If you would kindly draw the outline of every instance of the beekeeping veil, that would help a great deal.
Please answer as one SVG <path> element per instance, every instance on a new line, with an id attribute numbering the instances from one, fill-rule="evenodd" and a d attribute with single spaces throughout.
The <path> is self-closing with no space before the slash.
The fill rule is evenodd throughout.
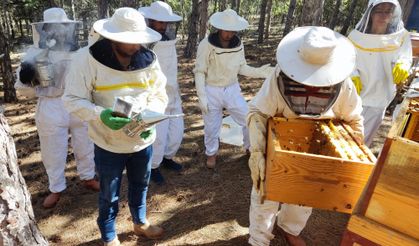
<path id="1" fill-rule="evenodd" d="M 387 30 L 387 34 L 389 34 L 397 32 L 404 28 L 404 24 L 402 20 L 402 11 L 399 2 L 396 0 L 369 0 L 367 8 L 363 15 L 361 19 L 357 24 L 355 28 L 362 33 L 370 33 L 371 23 L 371 14 L 375 7 L 380 4 L 385 3 L 390 3 L 394 5 L 392 16 L 392 18 L 388 26 Z"/>
<path id="2" fill-rule="evenodd" d="M 355 66 L 355 50 L 352 44 L 342 35 L 324 27 L 309 26 L 297 28 L 285 36 L 278 46 L 276 57 L 279 67 L 281 71 L 278 77 L 278 85 L 280 92 L 290 109 L 298 115 L 303 116 L 315 117 L 320 116 L 331 108 L 339 95 L 340 89 L 343 81 L 349 77 Z"/>
<path id="3" fill-rule="evenodd" d="M 155 1 L 148 7 L 142 7 L 137 10 L 144 16 L 148 22 L 152 20 L 164 22 L 167 22 L 166 30 L 163 34 L 169 39 L 167 40 L 172 40 L 176 39 L 177 32 L 177 28 L 179 21 L 181 21 L 182 17 L 174 13 L 171 7 L 167 3 L 160 1 Z"/>
<path id="4" fill-rule="evenodd" d="M 38 22 L 32 23 L 33 38 L 34 46 L 43 49 L 49 48 L 55 51 L 76 51 L 79 47 L 77 31 L 78 31 L 82 22 L 75 21 L 68 19 L 66 14 L 63 9 L 59 8 L 50 8 L 45 10 L 43 14 L 43 22 Z"/>

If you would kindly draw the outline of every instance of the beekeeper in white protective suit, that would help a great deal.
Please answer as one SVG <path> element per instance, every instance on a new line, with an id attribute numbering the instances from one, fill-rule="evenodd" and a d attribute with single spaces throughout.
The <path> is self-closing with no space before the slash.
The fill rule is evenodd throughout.
<path id="1" fill-rule="evenodd" d="M 95 191 L 99 191 L 99 185 L 95 178 L 93 144 L 87 136 L 87 125 L 78 118 L 70 114 L 65 110 L 61 97 L 64 91 L 64 87 L 74 82 L 72 81 L 65 81 L 64 77 L 73 55 L 78 48 L 76 28 L 79 23 L 68 19 L 63 9 L 59 8 L 51 8 L 44 11 L 43 22 L 32 23 L 34 45 L 29 48 L 17 73 L 17 80 L 15 87 L 20 94 L 29 98 L 38 97 L 37 109 L 35 119 L 40 141 L 41 155 L 48 176 L 50 193 L 45 199 L 42 205 L 46 208 L 54 207 L 59 200 L 61 192 L 66 189 L 66 182 L 64 173 L 68 149 L 69 129 L 71 133 L 71 142 L 77 166 L 77 171 L 84 186 Z"/>
<path id="2" fill-rule="evenodd" d="M 238 79 L 238 74 L 255 78 L 265 78 L 269 75 L 273 68 L 267 64 L 259 68 L 248 67 L 245 57 L 243 44 L 236 33 L 248 27 L 248 22 L 237 14 L 234 10 L 227 9 L 222 12 L 216 12 L 210 17 L 209 22 L 217 31 L 211 34 L 200 42 L 197 53 L 196 63 L 194 69 L 196 90 L 199 98 L 199 104 L 203 115 L 204 125 L 204 137 L 207 159 L 206 164 L 208 168 L 214 168 L 216 164 L 216 157 L 219 147 L 219 138 L 224 107 L 232 117 L 243 129 L 244 148 L 249 149 L 249 143 L 248 130 L 246 126 L 246 116 L 248 112 L 248 107 L 246 102 L 242 95 Z"/>
<path id="3" fill-rule="evenodd" d="M 165 113 L 166 115 L 182 114 L 182 108 L 179 87 L 177 80 L 177 66 L 178 64 L 176 48 L 176 25 L 182 18 L 178 15 L 174 14 L 171 7 L 166 3 L 161 1 L 157 1 L 152 3 L 149 7 L 143 7 L 138 9 L 147 20 L 148 27 L 158 32 L 162 35 L 162 39 L 152 45 L 152 49 L 156 54 L 160 64 L 161 68 L 167 79 L 166 90 L 169 100 Z M 163 121 L 156 126 L 156 139 L 153 145 L 153 150 L 151 178 L 154 182 L 160 185 L 164 183 L 164 178 L 159 169 L 160 166 L 177 171 L 182 171 L 182 166 L 174 161 L 173 158 L 178 150 L 183 139 L 184 127 L 184 121 L 182 117 L 177 117 Z"/>
<path id="4" fill-rule="evenodd" d="M 356 48 L 357 54 L 357 60 L 356 69 L 352 77 L 354 83 L 362 99 L 365 134 L 365 141 L 366 145 L 371 145 L 374 137 L 385 115 L 386 109 L 395 97 L 396 93 L 396 86 L 404 82 L 408 76 L 412 60 L 412 50 L 409 32 L 404 28 L 402 20 L 402 12 L 398 0 L 370 0 L 366 11 L 354 30 L 349 34 L 349 38 Z"/>
<path id="5" fill-rule="evenodd" d="M 305 226 L 313 208 L 283 203 L 278 213 L 279 202 L 266 200 L 261 204 L 261 187 L 265 178 L 266 131 L 268 118 L 275 116 L 290 118 L 335 118 L 346 122 L 351 126 L 358 137 L 362 138 L 363 129 L 361 112 L 362 110 L 361 101 L 349 76 L 355 67 L 355 50 L 351 43 L 343 36 L 327 28 L 309 26 L 297 28 L 285 36 L 279 44 L 276 55 L 278 64 L 275 71 L 264 83 L 261 89 L 249 104 L 250 112 L 247 119 L 250 134 L 251 152 L 249 163 L 253 185 L 251 194 L 249 240 L 250 245 L 261 246 L 269 245 L 270 240 L 275 236 L 271 233 L 277 216 L 277 224 L 283 231 L 284 236 L 290 245 L 305 245 L 304 241 L 299 235 Z"/>
<path id="6" fill-rule="evenodd" d="M 104 245 L 120 245 L 115 227 L 120 195 L 120 188 L 124 170 L 128 179 L 128 202 L 135 235 L 156 239 L 163 235 L 163 230 L 160 226 L 151 225 L 147 218 L 146 200 L 151 169 L 152 147 L 156 135 L 154 126 L 131 135 L 126 131 L 134 120 L 129 115 L 129 110 L 121 109 L 126 115 L 121 115 L 120 107 L 115 102 L 122 101 L 124 106 L 131 108 L 133 112 L 144 112 L 145 109 L 161 113 L 165 111 L 168 99 L 165 91 L 166 79 L 161 70 L 155 54 L 145 46 L 161 39 L 161 35 L 146 26 L 145 18 L 135 9 L 129 8 L 118 8 L 110 19 L 97 20 L 92 27 L 101 36 L 96 42 L 78 52 L 77 63 L 72 64 L 68 77 L 77 82 L 67 87 L 63 99 L 67 109 L 89 123 L 89 135 L 95 145 L 95 161 L 100 183 L 98 223 Z"/>

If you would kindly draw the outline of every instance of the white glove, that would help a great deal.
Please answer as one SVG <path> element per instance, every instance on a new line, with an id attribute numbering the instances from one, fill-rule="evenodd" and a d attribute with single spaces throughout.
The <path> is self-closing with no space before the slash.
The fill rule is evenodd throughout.
<path id="1" fill-rule="evenodd" d="M 251 172 L 251 176 L 253 183 L 254 188 L 258 191 L 264 188 L 261 186 L 265 185 L 263 183 L 265 179 L 265 167 L 266 163 L 264 155 L 262 152 L 252 152 L 248 163 Z"/>
<path id="2" fill-rule="evenodd" d="M 195 84 L 197 93 L 199 100 L 199 106 L 203 114 L 207 114 L 208 112 L 208 101 L 206 96 L 205 87 L 205 75 L 200 73 L 196 73 L 195 76 Z"/>

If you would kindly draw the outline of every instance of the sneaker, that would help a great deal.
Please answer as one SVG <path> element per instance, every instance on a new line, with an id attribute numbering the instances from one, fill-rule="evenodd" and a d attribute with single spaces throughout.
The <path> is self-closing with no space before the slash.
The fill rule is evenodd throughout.
<path id="1" fill-rule="evenodd" d="M 104 246 L 119 246 L 120 244 L 120 240 L 119 242 L 118 237 L 115 237 L 112 241 L 106 242 L 104 242 Z"/>
<path id="2" fill-rule="evenodd" d="M 61 193 L 59 192 L 57 193 L 51 193 L 44 199 L 43 203 L 43 207 L 49 209 L 47 208 L 51 208 L 55 207 L 58 202 L 60 198 Z"/>
<path id="3" fill-rule="evenodd" d="M 181 171 L 183 167 L 183 166 L 177 163 L 171 159 L 163 158 L 163 162 L 162 160 L 161 166 L 166 168 L 169 169 L 176 171 Z"/>
<path id="4" fill-rule="evenodd" d="M 207 159 L 206 164 L 207 168 L 212 169 L 214 169 L 216 164 L 216 156 L 215 154 L 211 156 L 207 156 Z"/>
<path id="5" fill-rule="evenodd" d="M 159 168 L 155 168 L 157 169 L 151 169 L 151 180 L 157 184 L 157 185 L 161 185 L 164 184 L 165 181 L 164 178 L 161 173 Z"/>
<path id="6" fill-rule="evenodd" d="M 84 180 L 83 179 L 82 184 L 85 188 L 93 191 L 98 192 L 100 191 L 100 185 L 98 181 L 94 179 L 89 179 L 91 180 Z"/>
<path id="7" fill-rule="evenodd" d="M 162 237 L 164 232 L 162 228 L 161 227 L 152 225 L 147 221 L 145 224 L 133 224 L 134 234 L 138 236 L 144 236 L 150 239 L 158 239 Z"/>

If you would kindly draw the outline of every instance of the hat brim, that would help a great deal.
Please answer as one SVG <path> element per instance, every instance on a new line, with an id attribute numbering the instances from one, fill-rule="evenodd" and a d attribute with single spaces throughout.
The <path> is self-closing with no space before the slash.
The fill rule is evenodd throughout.
<path id="1" fill-rule="evenodd" d="M 299 49 L 304 40 L 305 34 L 313 28 L 311 27 L 300 27 L 295 29 L 284 37 L 278 46 L 276 55 L 278 64 L 282 71 L 290 78 L 302 84 L 310 86 L 321 87 L 332 86 L 345 80 L 353 71 L 355 67 L 356 57 L 356 52 L 354 47 L 350 41 L 344 36 L 334 31 L 337 41 L 337 45 L 332 54 L 328 63 L 321 65 L 312 64 L 308 63 L 301 58 L 299 53 Z"/>
<path id="2" fill-rule="evenodd" d="M 119 31 L 119 29 L 111 24 L 110 19 L 104 19 L 94 22 L 93 29 L 102 36 L 108 39 L 119 42 L 123 43 L 136 44 L 143 44 L 152 43 L 160 40 L 162 36 L 157 32 L 148 27 L 144 30 L 133 32 L 124 31 L 124 32 Z"/>
<path id="3" fill-rule="evenodd" d="M 249 26 L 249 24 L 244 18 L 240 17 L 239 16 L 236 22 L 237 23 L 226 23 L 222 18 L 222 12 L 217 12 L 210 17 L 209 22 L 212 26 L 216 28 L 221 30 L 232 31 L 241 31 L 245 29 Z"/>
<path id="4" fill-rule="evenodd" d="M 151 11 L 151 7 L 142 7 L 137 10 L 147 19 L 152 19 L 157 21 L 168 22 L 177 22 L 182 20 L 182 17 L 173 13 L 170 15 L 158 15 L 154 13 Z"/>
<path id="5" fill-rule="evenodd" d="M 48 21 L 34 22 L 30 24 L 32 25 L 41 24 L 52 23 L 50 24 L 55 23 L 83 23 L 80 21 L 76 21 L 68 19 L 67 20 L 59 21 Z"/>

